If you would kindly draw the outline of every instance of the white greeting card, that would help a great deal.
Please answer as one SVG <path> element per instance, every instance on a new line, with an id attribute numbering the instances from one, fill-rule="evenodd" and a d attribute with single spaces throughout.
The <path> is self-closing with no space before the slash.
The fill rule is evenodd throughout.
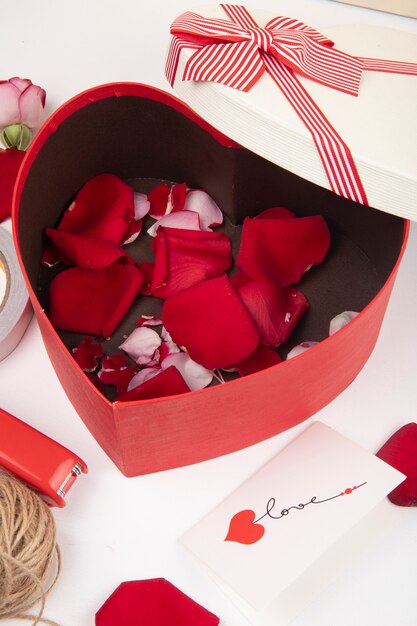
<path id="1" fill-rule="evenodd" d="M 324 424 L 317 422 L 312 425 L 182 537 L 181 541 L 221 579 L 253 607 L 259 609 L 267 606 L 354 525 L 372 509 L 405 478 L 403 474 Z"/>

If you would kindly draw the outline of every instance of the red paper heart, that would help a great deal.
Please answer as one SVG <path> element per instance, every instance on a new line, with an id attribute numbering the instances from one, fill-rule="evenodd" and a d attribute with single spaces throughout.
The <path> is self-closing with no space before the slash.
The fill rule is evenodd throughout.
<path id="1" fill-rule="evenodd" d="M 405 480 L 388 495 L 389 499 L 395 504 L 401 506 L 417 506 L 417 423 L 409 423 L 398 430 L 391 436 L 378 452 L 377 456 L 407 476 Z"/>
<path id="2" fill-rule="evenodd" d="M 96 626 L 218 626 L 219 618 L 194 601 L 165 579 L 157 579 L 123 582 L 115 591 L 104 604 L 97 613 L 95 622 Z"/>
<path id="3" fill-rule="evenodd" d="M 250 510 L 243 510 L 234 515 L 230 522 L 229 529 L 225 541 L 232 541 L 247 545 L 254 544 L 262 538 L 265 532 L 264 527 L 260 524 L 254 523 L 256 515 L 254 511 Z"/>

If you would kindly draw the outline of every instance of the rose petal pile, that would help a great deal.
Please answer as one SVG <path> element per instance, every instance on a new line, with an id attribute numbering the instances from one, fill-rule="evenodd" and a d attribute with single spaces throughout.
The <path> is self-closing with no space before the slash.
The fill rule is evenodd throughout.
<path id="1" fill-rule="evenodd" d="M 182 393 L 208 386 L 214 377 L 222 379 L 219 369 L 246 375 L 278 364 L 281 360 L 275 349 L 284 343 L 309 306 L 306 297 L 293 286 L 311 266 L 322 262 L 331 243 L 326 221 L 320 216 L 298 218 L 286 208 L 273 207 L 252 218 L 244 219 L 241 242 L 235 265 L 238 272 L 229 277 L 227 273 L 233 266 L 231 243 L 226 234 L 211 230 L 223 222 L 223 214 L 211 197 L 202 190 L 188 189 L 185 183 L 171 186 L 160 184 L 148 194 L 135 193 L 131 187 L 112 174 L 101 174 L 87 182 L 64 214 L 58 228 L 45 230 L 51 243 L 43 257 L 43 263 L 48 266 L 60 261 L 73 266 L 58 274 L 50 285 L 50 318 L 56 328 L 106 337 L 111 335 L 138 295 L 163 299 L 162 319 L 142 316 L 133 331 L 119 347 L 125 354 L 103 357 L 97 380 L 116 387 L 119 401 L 139 400 Z M 147 215 L 156 221 L 142 236 L 151 235 L 154 260 L 136 263 L 121 246 L 135 239 L 141 231 L 143 218 Z M 74 353 L 77 363 L 92 377 L 101 353 L 89 336 Z"/>

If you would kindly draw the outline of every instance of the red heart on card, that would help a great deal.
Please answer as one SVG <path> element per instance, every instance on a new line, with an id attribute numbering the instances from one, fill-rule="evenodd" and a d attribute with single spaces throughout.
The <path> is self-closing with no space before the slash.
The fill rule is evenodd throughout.
<path id="1" fill-rule="evenodd" d="M 250 510 L 243 510 L 234 515 L 230 522 L 228 533 L 224 541 L 232 541 L 249 545 L 255 543 L 261 539 L 265 532 L 264 527 L 260 524 L 254 523 L 256 515 L 254 511 Z"/>

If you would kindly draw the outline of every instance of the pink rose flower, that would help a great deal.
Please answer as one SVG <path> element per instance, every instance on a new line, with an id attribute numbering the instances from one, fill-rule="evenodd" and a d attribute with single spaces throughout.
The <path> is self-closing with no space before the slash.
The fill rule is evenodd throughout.
<path id="1" fill-rule="evenodd" d="M 38 86 L 32 84 L 31 80 L 14 77 L 4 81 L 0 81 L 0 130 L 12 124 L 22 124 L 31 129 L 39 126 L 42 118 L 46 95 L 45 90 Z"/>
<path id="2" fill-rule="evenodd" d="M 26 150 L 30 143 L 32 138 L 32 130 L 40 125 L 44 108 L 46 95 L 45 91 L 40 87 L 35 85 L 28 79 L 22 79 L 18 77 L 14 77 L 6 81 L 0 81 L 0 138 L 5 147 L 22 150 Z"/>

